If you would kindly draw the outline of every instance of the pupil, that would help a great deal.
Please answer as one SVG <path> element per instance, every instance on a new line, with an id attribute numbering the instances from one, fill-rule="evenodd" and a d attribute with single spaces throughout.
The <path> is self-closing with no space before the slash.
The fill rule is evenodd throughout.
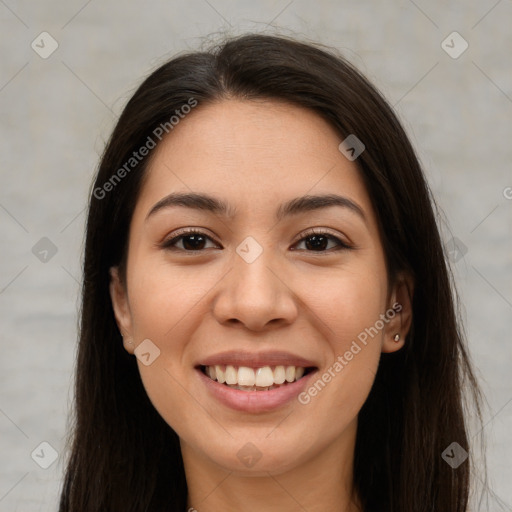
<path id="1" fill-rule="evenodd" d="M 204 244 L 204 237 L 201 235 L 187 235 L 187 236 L 183 238 L 183 244 L 186 249 L 188 248 L 192 250 L 198 250 L 202 248 L 202 244 Z"/>
<path id="2" fill-rule="evenodd" d="M 325 249 L 328 241 L 327 237 L 320 235 L 314 235 L 307 238 L 306 242 L 306 246 L 308 249 L 312 247 L 314 249 Z"/>

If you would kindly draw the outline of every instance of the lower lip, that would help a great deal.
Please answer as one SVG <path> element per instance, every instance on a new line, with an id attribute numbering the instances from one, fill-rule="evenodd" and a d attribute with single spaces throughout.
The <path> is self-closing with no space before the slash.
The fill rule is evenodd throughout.
<path id="1" fill-rule="evenodd" d="M 197 372 L 209 391 L 218 401 L 231 408 L 239 411 L 255 413 L 272 411 L 290 402 L 294 399 L 305 389 L 310 377 L 316 373 L 316 369 L 295 382 L 267 391 L 245 391 L 234 389 L 226 385 L 213 380 L 207 376 L 198 368 Z"/>

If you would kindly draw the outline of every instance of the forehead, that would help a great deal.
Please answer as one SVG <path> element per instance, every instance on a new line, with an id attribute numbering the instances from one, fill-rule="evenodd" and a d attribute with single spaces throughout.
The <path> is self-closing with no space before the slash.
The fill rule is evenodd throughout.
<path id="1" fill-rule="evenodd" d="M 146 215 L 154 203 L 171 192 L 205 192 L 228 201 L 240 212 L 274 210 L 284 201 L 308 194 L 340 193 L 356 201 L 372 216 L 372 206 L 358 168 L 339 151 L 338 147 L 343 138 L 329 123 L 311 110 L 272 100 L 225 100 L 220 102 L 198 106 L 180 121 L 155 149 L 147 171 L 148 175 L 140 195 L 136 211 Z"/>

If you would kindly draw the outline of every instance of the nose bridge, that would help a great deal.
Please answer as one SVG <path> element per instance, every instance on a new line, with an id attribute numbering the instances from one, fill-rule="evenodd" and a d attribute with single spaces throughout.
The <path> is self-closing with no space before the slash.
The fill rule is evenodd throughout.
<path id="1" fill-rule="evenodd" d="M 233 268 L 237 293 L 248 294 L 256 300 L 268 300 L 271 296 L 275 296 L 281 283 L 276 282 L 275 270 L 272 272 L 272 262 L 275 267 L 275 257 L 271 256 L 272 249 L 268 248 L 253 260 L 248 260 L 238 254 L 234 259 L 234 268 Z"/>
<path id="2" fill-rule="evenodd" d="M 241 322 L 251 329 L 259 329 L 273 321 L 280 320 L 285 322 L 292 322 L 298 312 L 295 303 L 292 291 L 287 287 L 278 269 L 279 264 L 276 265 L 277 257 L 273 252 L 272 247 L 262 245 L 252 237 L 248 237 L 239 244 L 233 257 L 233 265 L 220 291 L 215 303 L 214 312 L 220 322 L 235 321 Z"/>

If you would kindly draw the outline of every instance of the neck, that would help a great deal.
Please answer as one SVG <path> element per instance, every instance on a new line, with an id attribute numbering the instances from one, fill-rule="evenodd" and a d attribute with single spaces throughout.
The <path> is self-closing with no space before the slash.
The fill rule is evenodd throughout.
<path id="1" fill-rule="evenodd" d="M 340 438 L 325 446 L 322 450 L 288 470 L 274 473 L 269 471 L 262 474 L 244 475 L 222 468 L 204 455 L 195 451 L 182 440 L 181 444 L 188 489 L 188 503 L 187 510 L 194 509 L 200 512 L 210 512 L 243 510 L 245 512 L 293 512 L 297 511 L 320 512 L 358 512 L 362 511 L 357 498 L 353 492 L 353 462 L 357 419 L 344 432 Z"/>

